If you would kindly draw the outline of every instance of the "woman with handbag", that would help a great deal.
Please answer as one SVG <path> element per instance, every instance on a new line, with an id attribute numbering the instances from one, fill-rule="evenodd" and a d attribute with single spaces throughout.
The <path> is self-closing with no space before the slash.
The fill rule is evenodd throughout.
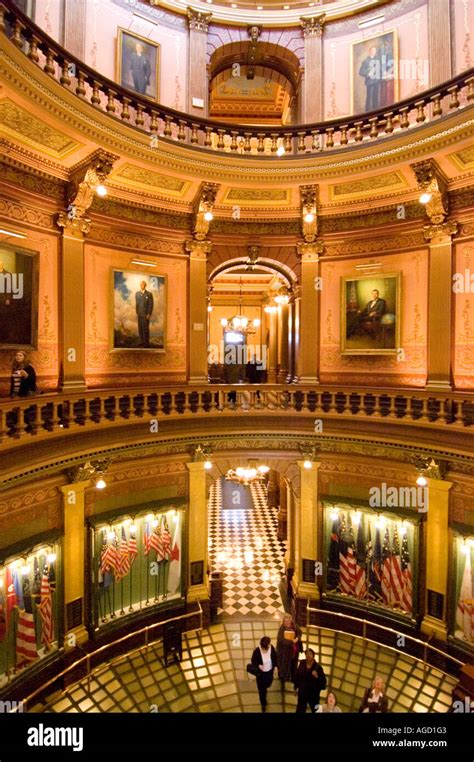
<path id="1" fill-rule="evenodd" d="M 293 622 L 291 615 L 285 614 L 282 624 L 279 629 L 277 639 L 277 647 L 276 651 L 277 655 L 278 672 L 283 690 L 285 681 L 293 681 L 298 664 L 299 653 L 303 652 L 303 647 L 301 639 L 302 633 L 301 629 Z"/>
<path id="2" fill-rule="evenodd" d="M 257 683 L 262 712 L 266 712 L 267 700 L 267 691 L 273 681 L 273 672 L 277 664 L 277 657 L 275 649 L 271 644 L 271 640 L 267 635 L 261 638 L 259 647 L 255 648 L 251 658 L 251 664 L 246 668 L 251 674 L 255 674 Z"/>

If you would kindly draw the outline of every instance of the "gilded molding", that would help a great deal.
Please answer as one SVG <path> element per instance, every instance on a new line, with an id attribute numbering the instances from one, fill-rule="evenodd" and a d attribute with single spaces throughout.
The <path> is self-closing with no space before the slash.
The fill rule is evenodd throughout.
<path id="1" fill-rule="evenodd" d="M 425 240 L 429 241 L 433 244 L 448 242 L 450 243 L 452 236 L 458 232 L 458 222 L 454 220 L 449 221 L 436 224 L 430 224 L 425 226 L 423 230 Z"/>
<path id="2" fill-rule="evenodd" d="M 103 243 L 137 251 L 148 251 L 170 256 L 183 255 L 182 243 L 165 239 L 156 239 L 152 238 L 107 227 L 100 226 L 92 221 L 91 232 L 88 239 L 89 243 Z"/>
<path id="3" fill-rule="evenodd" d="M 54 215 L 46 213 L 39 209 L 34 208 L 0 197 L 0 214 L 11 220 L 24 223 L 32 226 L 36 228 L 45 228 L 49 230 L 56 230 L 56 225 L 54 219 Z"/>
<path id="4" fill-rule="evenodd" d="M 325 247 L 324 240 L 320 239 L 313 242 L 301 242 L 297 244 L 297 251 L 302 263 L 309 262 L 318 262 L 320 255 L 324 254 Z"/>
<path id="5" fill-rule="evenodd" d="M 205 240 L 198 240 L 190 239 L 185 242 L 185 249 L 189 254 L 191 260 L 207 260 L 207 256 L 212 252 L 212 242 Z"/>
<path id="6" fill-rule="evenodd" d="M 402 249 L 419 248 L 428 248 L 422 231 L 419 231 L 391 237 L 382 237 L 336 243 L 332 243 L 326 242 L 326 255 L 334 257 L 340 255 L 359 255 L 369 253 L 393 251 L 397 252 Z"/>
<path id="7" fill-rule="evenodd" d="M 146 207 L 133 203 L 122 203 L 114 199 L 95 197 L 89 211 L 110 217 L 114 217 L 120 220 L 126 219 L 135 222 L 151 224 L 160 227 L 167 227 L 174 230 L 182 230 L 189 234 L 191 214 L 185 214 Z"/>
<path id="8" fill-rule="evenodd" d="M 69 217 L 67 212 L 59 212 L 57 218 L 57 225 L 64 230 L 65 233 L 79 237 L 82 235 L 86 235 L 90 232 L 91 221 L 90 219 Z"/>
<path id="9" fill-rule="evenodd" d="M 212 13 L 204 13 L 200 11 L 196 10 L 191 7 L 187 7 L 187 14 L 189 26 L 190 30 L 198 31 L 207 33 L 208 31 L 209 23 L 212 17 Z"/>

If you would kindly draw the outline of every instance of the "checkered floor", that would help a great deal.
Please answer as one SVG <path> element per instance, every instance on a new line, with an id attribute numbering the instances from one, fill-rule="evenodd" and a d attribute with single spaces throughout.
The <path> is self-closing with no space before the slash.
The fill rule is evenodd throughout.
<path id="1" fill-rule="evenodd" d="M 220 478 L 211 486 L 209 502 L 209 547 L 212 570 L 224 572 L 224 603 L 223 614 L 225 618 L 232 616 L 247 616 L 280 618 L 284 611 L 280 590 L 284 573 L 284 563 L 285 543 L 277 539 L 277 509 L 268 506 L 265 488 L 261 483 L 250 487 L 251 503 L 246 493 L 241 493 L 240 505 L 248 506 L 231 508 L 228 500 L 223 508 L 223 487 L 227 495 L 227 485 Z M 232 483 L 232 492 L 250 489 Z"/>

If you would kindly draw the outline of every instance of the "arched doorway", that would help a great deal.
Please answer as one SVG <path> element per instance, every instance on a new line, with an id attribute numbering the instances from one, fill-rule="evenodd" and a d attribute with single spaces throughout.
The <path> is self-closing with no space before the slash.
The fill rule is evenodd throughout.
<path id="1" fill-rule="evenodd" d="M 290 268 L 281 263 L 258 257 L 258 247 L 249 247 L 249 255 L 246 259 L 236 258 L 219 265 L 211 272 L 208 283 L 208 356 L 209 378 L 211 382 L 231 384 L 288 383 L 295 378 L 296 315 L 297 303 L 295 293 L 296 277 Z"/>

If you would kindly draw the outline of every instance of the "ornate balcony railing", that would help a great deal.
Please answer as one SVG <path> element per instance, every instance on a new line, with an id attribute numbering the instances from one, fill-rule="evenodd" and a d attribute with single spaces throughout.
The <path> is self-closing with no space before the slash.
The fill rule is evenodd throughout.
<path id="1" fill-rule="evenodd" d="M 0 31 L 35 64 L 68 91 L 110 117 L 135 128 L 148 135 L 151 147 L 155 147 L 161 139 L 174 140 L 182 144 L 223 153 L 274 157 L 280 144 L 284 147 L 286 156 L 304 156 L 366 143 L 372 144 L 378 139 L 405 132 L 409 128 L 440 118 L 447 113 L 452 113 L 469 105 L 474 98 L 474 69 L 469 70 L 444 83 L 380 110 L 307 125 L 287 125 L 280 127 L 255 127 L 221 122 L 183 113 L 154 102 L 149 98 L 135 93 L 110 80 L 77 59 L 41 30 L 9 0 L 0 0 Z"/>
<path id="2" fill-rule="evenodd" d="M 256 417 L 276 416 L 328 418 L 340 420 L 362 420 L 414 425 L 432 430 L 455 430 L 474 434 L 474 396 L 467 393 L 436 393 L 418 390 L 409 390 L 346 388 L 325 386 L 315 387 L 274 385 L 194 386 L 184 385 L 151 389 L 136 388 L 123 390 L 90 390 L 86 392 L 40 395 L 23 399 L 8 400 L 0 403 L 0 450 L 49 438 L 53 435 L 64 436 L 99 427 L 118 426 L 149 419 L 163 420 L 174 419 L 239 417 L 246 412 Z"/>

